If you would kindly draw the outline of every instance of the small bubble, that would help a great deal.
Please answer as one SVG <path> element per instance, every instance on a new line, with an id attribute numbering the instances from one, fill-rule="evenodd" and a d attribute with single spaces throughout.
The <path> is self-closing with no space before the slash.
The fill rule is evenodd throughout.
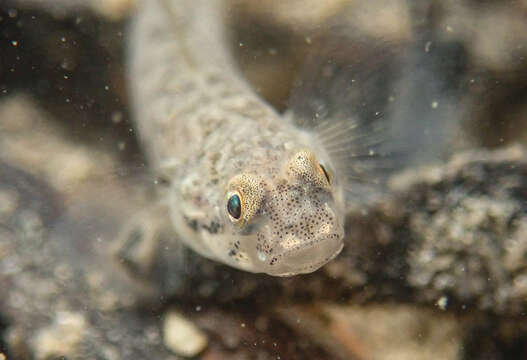
<path id="1" fill-rule="evenodd" d="M 107 85 L 105 85 L 104 88 L 107 92 L 109 90 L 109 86 Z"/>
<path id="2" fill-rule="evenodd" d="M 66 42 L 66 37 L 62 36 L 64 37 L 61 37 L 61 42 L 64 43 Z"/>
<path id="3" fill-rule="evenodd" d="M 440 310 L 446 310 L 448 304 L 448 300 L 447 296 L 442 296 L 437 300 L 436 304 Z"/>
<path id="4" fill-rule="evenodd" d="M 114 113 L 113 111 L 111 118 L 113 123 L 116 124 L 120 123 L 123 119 L 123 113 L 120 111 L 115 111 Z"/>
<path id="5" fill-rule="evenodd" d="M 18 13 L 17 9 L 9 9 L 8 11 L 8 15 L 10 18 L 14 18 L 17 17 Z"/>
<path id="6" fill-rule="evenodd" d="M 244 327 L 245 329 L 246 325 L 245 323 L 241 323 L 240 325 L 243 329 Z"/>
<path id="7" fill-rule="evenodd" d="M 308 44 L 312 44 L 312 40 L 310 36 L 307 36 L 305 39 L 306 43 Z"/>
<path id="8" fill-rule="evenodd" d="M 239 47 L 243 47 L 244 45 L 241 41 L 239 44 Z"/>
<path id="9" fill-rule="evenodd" d="M 199 305 L 195 307 L 196 312 L 200 312 L 202 309 L 203 308 Z"/>
<path id="10" fill-rule="evenodd" d="M 425 52 L 427 52 L 427 54 L 430 50 L 430 48 L 432 43 L 433 42 L 429 41 L 425 44 Z"/>
<path id="11" fill-rule="evenodd" d="M 18 41 L 14 40 L 10 42 L 12 43 L 11 44 L 15 47 L 19 46 L 18 45 Z"/>
<path id="12" fill-rule="evenodd" d="M 437 101 L 433 101 L 431 104 L 432 109 L 436 109 L 438 107 L 438 103 Z"/>

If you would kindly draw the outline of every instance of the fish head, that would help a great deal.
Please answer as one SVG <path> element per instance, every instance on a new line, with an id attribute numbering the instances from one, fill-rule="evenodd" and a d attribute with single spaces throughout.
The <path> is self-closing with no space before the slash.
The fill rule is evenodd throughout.
<path id="1" fill-rule="evenodd" d="M 254 171 L 235 175 L 228 183 L 224 207 L 229 230 L 224 235 L 229 241 L 228 257 L 227 262 L 249 271 L 265 273 L 276 276 L 289 276 L 297 274 L 313 272 L 337 256 L 343 247 L 344 229 L 344 213 L 342 197 L 337 184 L 333 180 L 328 167 L 321 164 L 310 150 L 301 150 L 284 160 L 283 166 L 274 173 L 263 167 Z"/>

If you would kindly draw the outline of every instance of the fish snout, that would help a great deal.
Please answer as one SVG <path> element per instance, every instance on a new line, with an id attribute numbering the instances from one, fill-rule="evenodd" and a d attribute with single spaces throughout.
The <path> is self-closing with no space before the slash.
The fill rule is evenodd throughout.
<path id="1" fill-rule="evenodd" d="M 344 228 L 341 220 L 330 208 L 326 206 L 325 211 L 316 213 L 306 214 L 300 217 L 293 223 L 273 231 L 276 241 L 273 247 L 275 251 L 267 257 L 267 273 L 277 276 L 288 276 L 296 274 L 313 272 L 337 256 L 343 248 Z"/>

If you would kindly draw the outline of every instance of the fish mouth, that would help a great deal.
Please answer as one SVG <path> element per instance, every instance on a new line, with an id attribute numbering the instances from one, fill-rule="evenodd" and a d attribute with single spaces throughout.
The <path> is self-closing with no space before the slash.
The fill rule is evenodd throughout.
<path id="1" fill-rule="evenodd" d="M 284 277 L 314 272 L 335 258 L 341 251 L 344 245 L 342 236 L 332 236 L 318 241 L 314 244 L 300 246 L 286 250 L 272 257 L 268 263 L 267 272 L 270 275 Z"/>

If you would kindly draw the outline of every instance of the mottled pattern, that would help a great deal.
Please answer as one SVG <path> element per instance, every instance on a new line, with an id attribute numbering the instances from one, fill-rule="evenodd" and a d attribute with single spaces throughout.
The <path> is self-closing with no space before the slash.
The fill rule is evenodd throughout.
<path id="1" fill-rule="evenodd" d="M 132 31 L 130 72 L 137 127 L 152 165 L 171 185 L 169 196 L 170 214 L 175 228 L 187 245 L 205 256 L 245 270 L 283 276 L 314 271 L 336 256 L 342 248 L 343 230 L 343 210 L 341 189 L 329 183 L 318 161 L 329 163 L 312 135 L 301 131 L 286 121 L 258 98 L 235 70 L 232 59 L 224 46 L 226 39 L 222 23 L 220 1 L 147 1 L 140 9 Z M 227 210 L 228 196 L 234 193 L 239 193 L 242 207 L 240 221 L 229 216 Z"/>

